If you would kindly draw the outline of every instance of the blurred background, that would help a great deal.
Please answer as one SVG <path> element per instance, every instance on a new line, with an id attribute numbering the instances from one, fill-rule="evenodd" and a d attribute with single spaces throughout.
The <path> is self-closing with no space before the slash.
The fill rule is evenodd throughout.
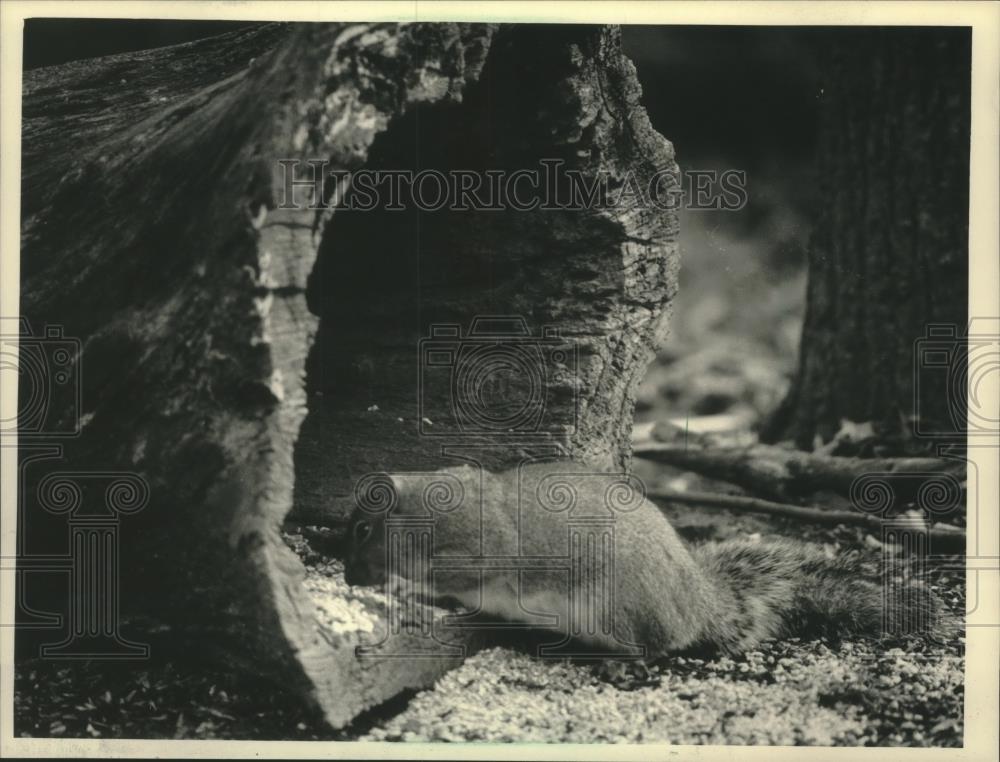
<path id="1" fill-rule="evenodd" d="M 821 87 L 812 49 L 818 29 L 802 27 L 625 26 L 624 49 L 636 65 L 652 125 L 674 143 L 681 170 L 745 170 L 749 203 L 741 211 L 683 211 L 681 221 L 681 291 L 675 303 L 670 335 L 639 392 L 636 422 L 668 419 L 696 431 L 744 429 L 774 408 L 785 394 L 796 360 L 804 307 L 805 253 L 816 201 L 812 178 Z M 182 43 L 248 26 L 246 22 L 55 19 L 31 19 L 25 24 L 23 65 L 28 69 L 79 59 Z"/>
<path id="2" fill-rule="evenodd" d="M 651 123 L 674 144 L 681 170 L 738 169 L 747 173 L 748 204 L 741 211 L 684 210 L 681 217 L 682 270 L 670 335 L 648 375 L 637 400 L 636 422 L 668 419 L 690 430 L 718 431 L 744 428 L 770 412 L 783 399 L 795 367 L 804 309 L 807 245 L 818 196 L 813 179 L 821 85 L 813 50 L 818 29 L 806 27 L 625 27 L 624 48 L 636 65 Z"/>

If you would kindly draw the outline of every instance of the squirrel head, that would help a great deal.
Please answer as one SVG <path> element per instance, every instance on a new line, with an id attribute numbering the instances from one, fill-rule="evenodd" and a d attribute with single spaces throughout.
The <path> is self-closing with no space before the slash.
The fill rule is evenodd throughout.
<path id="1" fill-rule="evenodd" d="M 355 490 L 356 506 L 349 519 L 348 551 L 345 561 L 345 581 L 352 585 L 377 585 L 387 582 L 389 562 L 387 540 L 391 533 L 411 534 L 418 538 L 430 530 L 433 536 L 432 545 L 426 551 L 438 554 L 467 554 L 477 546 L 481 530 L 480 469 L 468 465 L 436 471 L 387 474 L 371 474 L 359 480 Z M 395 563 L 394 573 L 404 575 L 426 567 L 422 564 L 415 566 L 404 561 Z"/>
<path id="2" fill-rule="evenodd" d="M 352 513 L 349 523 L 347 543 L 349 549 L 345 561 L 345 581 L 350 585 L 377 585 L 386 582 L 386 536 L 384 515 L 369 514 L 356 507 Z"/>

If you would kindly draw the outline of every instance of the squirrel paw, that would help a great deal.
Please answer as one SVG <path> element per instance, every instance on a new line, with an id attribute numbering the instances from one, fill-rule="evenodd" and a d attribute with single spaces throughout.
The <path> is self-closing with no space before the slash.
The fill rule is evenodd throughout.
<path id="1" fill-rule="evenodd" d="M 658 670 L 643 660 L 608 660 L 595 663 L 591 669 L 592 675 L 601 682 L 608 683 L 620 689 L 630 690 L 659 682 Z"/>

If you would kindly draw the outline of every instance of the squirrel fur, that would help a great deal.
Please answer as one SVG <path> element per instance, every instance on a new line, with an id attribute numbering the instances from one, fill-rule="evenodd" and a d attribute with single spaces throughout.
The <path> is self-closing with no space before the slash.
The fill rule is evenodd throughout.
<path id="1" fill-rule="evenodd" d="M 409 569 L 425 569 L 425 578 L 417 581 L 433 600 L 455 600 L 467 608 L 517 623 L 553 609 L 559 616 L 556 628 L 594 646 L 640 645 L 647 659 L 690 648 L 715 648 L 731 655 L 749 650 L 765 640 L 801 636 L 878 636 L 883 632 L 936 624 L 940 616 L 940 603 L 919 581 L 906 580 L 896 606 L 884 611 L 882 582 L 866 574 L 855 554 L 829 558 L 820 547 L 788 540 L 761 542 L 737 540 L 688 546 L 631 476 L 596 474 L 579 463 L 561 461 L 524 465 L 498 474 L 470 466 L 391 476 L 394 495 L 392 509 L 380 513 L 358 507 L 352 515 L 345 580 L 350 584 L 382 584 L 387 582 L 386 519 L 433 518 L 433 559 L 476 560 L 487 558 L 544 559 L 539 568 L 471 568 L 431 572 L 425 565 L 394 564 L 393 569 L 405 578 Z M 573 512 L 591 519 L 613 516 L 613 560 L 594 552 L 583 553 L 577 568 L 543 568 L 545 559 L 566 558 L 570 541 L 566 521 Z M 613 633 L 592 627 L 583 632 L 568 633 L 570 587 L 596 586 L 612 589 Z M 454 504 L 435 511 L 433 485 L 447 488 Z M 609 491 L 615 484 L 635 494 Z M 622 500 L 622 511 L 608 509 Z"/>

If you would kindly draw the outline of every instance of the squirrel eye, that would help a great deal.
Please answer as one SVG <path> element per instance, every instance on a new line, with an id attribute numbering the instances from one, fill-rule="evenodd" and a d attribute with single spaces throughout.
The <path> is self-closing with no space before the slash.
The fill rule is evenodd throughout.
<path id="1" fill-rule="evenodd" d="M 357 542 L 364 542 L 371 536 L 373 529 L 372 524 L 366 521 L 359 521 L 354 528 L 354 535 Z"/>

